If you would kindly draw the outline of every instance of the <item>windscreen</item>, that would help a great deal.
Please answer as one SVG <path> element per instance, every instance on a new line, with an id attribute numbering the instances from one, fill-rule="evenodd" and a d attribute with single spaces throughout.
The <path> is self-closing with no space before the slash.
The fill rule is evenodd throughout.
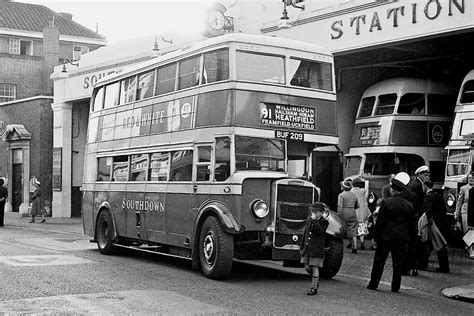
<path id="1" fill-rule="evenodd" d="M 251 170 L 280 171 L 284 171 L 285 145 L 283 140 L 259 138 L 242 136 L 236 136 L 235 140 L 236 164 L 236 171 Z"/>
<path id="2" fill-rule="evenodd" d="M 446 176 L 454 176 L 465 175 L 469 172 L 470 154 L 470 149 L 453 149 L 448 151 L 448 155 L 446 171 Z"/>

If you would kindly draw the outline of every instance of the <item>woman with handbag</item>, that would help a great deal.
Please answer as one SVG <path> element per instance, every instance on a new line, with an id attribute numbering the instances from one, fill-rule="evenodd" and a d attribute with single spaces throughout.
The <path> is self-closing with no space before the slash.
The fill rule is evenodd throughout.
<path id="1" fill-rule="evenodd" d="M 34 223 L 35 221 L 35 216 L 41 216 L 42 218 L 41 222 L 39 223 L 44 223 L 45 221 L 43 209 L 43 204 L 41 196 L 40 183 L 39 179 L 34 178 L 33 183 L 36 188 L 33 194 L 32 199 L 32 203 L 31 207 L 30 214 L 32 217 L 30 223 Z"/>

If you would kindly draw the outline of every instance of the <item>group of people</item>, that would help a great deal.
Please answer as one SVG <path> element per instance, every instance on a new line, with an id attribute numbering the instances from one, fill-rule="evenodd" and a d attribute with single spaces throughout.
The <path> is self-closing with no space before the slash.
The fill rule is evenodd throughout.
<path id="1" fill-rule="evenodd" d="M 374 226 L 374 239 L 377 245 L 374 257 L 370 281 L 367 288 L 372 290 L 376 290 L 381 279 L 387 257 L 391 252 L 393 264 L 393 272 L 391 286 L 392 292 L 399 292 L 402 275 L 418 276 L 420 270 L 427 270 L 429 257 L 433 249 L 437 251 L 439 268 L 435 272 L 450 273 L 449 266 L 447 244 L 449 229 L 449 221 L 443 197 L 433 189 L 433 183 L 430 179 L 430 172 L 428 166 L 421 166 L 415 171 L 415 175 L 412 179 L 408 174 L 401 172 L 391 177 L 388 194 L 384 192 L 380 204 L 377 220 Z"/>
<path id="2" fill-rule="evenodd" d="M 37 178 L 33 178 L 33 184 L 35 188 L 34 192 L 32 196 L 32 201 L 30 209 L 30 213 L 31 217 L 30 223 L 35 223 L 35 216 L 41 216 L 42 220 L 39 222 L 44 224 L 45 220 L 45 211 L 43 206 L 43 202 L 41 197 L 40 182 Z M 4 226 L 4 217 L 5 207 L 6 201 L 8 197 L 8 189 L 4 186 L 5 182 L 4 179 L 0 178 L 0 227 Z"/>
<path id="3" fill-rule="evenodd" d="M 437 252 L 439 267 L 435 272 L 450 273 L 449 266 L 447 244 L 450 223 L 443 198 L 440 194 L 433 190 L 433 183 L 430 179 L 430 169 L 426 166 L 421 166 L 415 172 L 414 177 L 410 177 L 406 172 L 391 175 L 388 183 L 382 190 L 382 197 L 378 202 L 377 211 L 372 214 L 366 202 L 366 194 L 364 180 L 357 178 L 353 180 L 347 179 L 341 182 L 341 192 L 338 197 L 337 212 L 345 223 L 347 231 L 347 237 L 350 241 L 348 248 L 352 248 L 352 253 L 357 253 L 357 244 L 360 240 L 361 249 L 365 249 L 364 239 L 369 233 L 368 228 L 369 224 L 373 224 L 373 230 L 372 235 L 375 251 L 371 276 L 368 288 L 374 290 L 378 287 L 389 252 L 391 253 L 393 264 L 393 273 L 391 291 L 399 292 L 402 275 L 419 276 L 418 270 L 427 270 L 430 253 L 434 250 Z M 461 189 L 457 206 L 456 218 L 467 214 L 469 189 L 474 197 L 474 180 L 471 174 L 469 184 Z M 470 224 L 466 222 L 464 228 Z"/>

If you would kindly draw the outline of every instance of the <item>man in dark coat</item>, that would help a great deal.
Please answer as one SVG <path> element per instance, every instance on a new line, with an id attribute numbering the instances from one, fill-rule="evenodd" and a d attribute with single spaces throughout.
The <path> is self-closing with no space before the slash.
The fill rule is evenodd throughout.
<path id="1" fill-rule="evenodd" d="M 4 207 L 5 209 L 6 200 L 8 196 L 8 190 L 3 186 L 4 184 L 4 180 L 0 178 L 0 227 L 4 226 Z"/>
<path id="2" fill-rule="evenodd" d="M 424 183 L 426 193 L 424 199 L 422 209 L 426 214 L 429 226 L 433 221 L 446 241 L 448 237 L 449 229 L 449 221 L 443 197 L 438 193 L 433 190 L 433 182 L 430 180 L 425 180 Z M 448 254 L 447 247 L 445 246 L 438 251 L 437 250 L 439 268 L 435 271 L 445 273 L 449 273 L 449 267 Z M 432 244 L 428 243 L 429 247 L 430 253 L 433 248 Z"/>
<path id="3" fill-rule="evenodd" d="M 423 182 L 430 179 L 430 171 L 428 167 L 424 165 L 416 169 L 414 178 L 409 182 L 407 186 L 410 191 L 416 194 L 416 199 L 414 204 L 415 220 L 415 227 L 417 227 L 417 223 L 423 212 L 422 207 L 425 193 L 424 191 Z M 411 269 L 411 275 L 415 276 L 419 274 L 417 270 L 426 270 L 428 264 L 429 254 L 429 250 L 428 243 L 421 241 L 417 234 L 415 234 L 415 240 L 411 240 L 408 244 L 409 258 L 412 258 L 409 268 Z"/>
<path id="4" fill-rule="evenodd" d="M 375 238 L 377 245 L 374 257 L 370 281 L 367 288 L 372 290 L 376 290 L 383 274 L 384 266 L 389 253 L 391 253 L 393 265 L 393 272 L 391 286 L 391 292 L 398 292 L 400 288 L 404 259 L 406 256 L 406 245 L 411 234 L 413 234 L 414 225 L 413 206 L 401 196 L 401 192 L 405 189 L 405 185 L 401 182 L 393 178 L 391 188 L 391 197 L 382 201 L 375 227 Z"/>

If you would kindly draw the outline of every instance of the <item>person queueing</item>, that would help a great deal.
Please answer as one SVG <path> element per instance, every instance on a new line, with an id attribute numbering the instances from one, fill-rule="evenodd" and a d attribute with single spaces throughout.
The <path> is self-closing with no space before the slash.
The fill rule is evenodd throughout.
<path id="1" fill-rule="evenodd" d="M 352 239 L 352 253 L 357 253 L 357 242 L 358 222 L 356 213 L 355 209 L 359 207 L 357 197 L 351 190 L 352 186 L 351 182 L 347 180 L 340 182 L 342 192 L 338 196 L 337 213 L 342 219 L 346 225 L 347 231 L 347 238 Z"/>
<path id="2" fill-rule="evenodd" d="M 456 208 L 454 216 L 455 220 L 461 222 L 462 228 L 464 235 L 470 228 L 468 227 L 474 227 L 474 171 L 471 171 L 467 178 L 468 183 L 460 188 L 459 194 L 457 199 Z M 468 248 L 469 256 L 470 259 L 474 259 L 474 245 L 470 245 Z"/>
<path id="3" fill-rule="evenodd" d="M 4 187 L 4 181 L 1 177 L 0 179 L 0 227 L 4 226 L 4 212 L 6 201 L 6 200 L 8 197 L 8 192 L 7 188 Z"/>
<path id="4" fill-rule="evenodd" d="M 418 270 L 426 270 L 428 265 L 429 253 L 429 247 L 427 242 L 422 242 L 417 233 L 415 239 L 410 241 L 409 246 L 409 257 L 412 258 L 410 266 L 410 275 L 414 276 L 418 276 Z M 416 199 L 414 203 L 414 209 L 416 222 L 417 224 L 423 212 L 422 207 L 425 193 L 423 186 L 423 182 L 430 179 L 430 171 L 428 167 L 424 165 L 416 169 L 415 176 L 408 184 L 408 189 L 416 195 Z"/>
<path id="5" fill-rule="evenodd" d="M 377 245 L 375 252 L 371 274 L 371 278 L 367 288 L 371 290 L 376 290 L 381 279 L 388 254 L 391 253 L 393 266 L 393 270 L 391 288 L 391 292 L 399 292 L 403 268 L 404 259 L 406 256 L 406 245 L 415 226 L 413 212 L 413 206 L 405 199 L 401 195 L 405 187 L 404 184 L 396 179 L 393 179 L 391 185 L 391 197 L 382 200 L 377 220 L 375 226 L 375 238 Z"/>
<path id="6" fill-rule="evenodd" d="M 353 186 L 351 190 L 356 196 L 358 200 L 359 207 L 355 209 L 358 222 L 358 229 L 357 236 L 360 241 L 360 249 L 365 251 L 365 236 L 369 235 L 368 227 L 368 223 L 371 213 L 367 204 L 366 199 L 365 181 L 359 178 L 353 179 L 352 186 Z"/>
<path id="7" fill-rule="evenodd" d="M 39 214 L 42 218 L 41 223 L 44 223 L 45 221 L 42 202 L 40 186 L 40 182 L 39 180 L 35 178 L 33 182 L 34 186 L 36 187 L 32 197 L 32 204 L 30 214 L 32 218 L 31 219 L 30 223 L 34 223 L 35 221 L 35 216 L 39 216 Z"/>
<path id="8" fill-rule="evenodd" d="M 309 215 L 305 225 L 304 234 L 300 244 L 301 262 L 305 265 L 305 269 L 312 275 L 312 285 L 310 289 L 307 293 L 307 295 L 316 295 L 319 287 L 319 268 L 323 267 L 325 240 L 325 233 L 329 223 L 322 215 L 324 208 L 324 204 L 319 202 L 318 202 L 309 206 Z"/>
<path id="9" fill-rule="evenodd" d="M 445 240 L 448 238 L 449 226 L 449 221 L 443 197 L 438 193 L 433 190 L 433 183 L 430 179 L 423 182 L 426 193 L 424 199 L 422 208 L 427 218 L 429 225 L 434 222 L 439 231 Z M 436 272 L 446 273 L 450 273 L 447 246 L 446 245 L 437 251 L 437 255 L 439 266 L 436 270 Z M 433 240 L 429 247 L 430 253 L 433 248 Z"/>

